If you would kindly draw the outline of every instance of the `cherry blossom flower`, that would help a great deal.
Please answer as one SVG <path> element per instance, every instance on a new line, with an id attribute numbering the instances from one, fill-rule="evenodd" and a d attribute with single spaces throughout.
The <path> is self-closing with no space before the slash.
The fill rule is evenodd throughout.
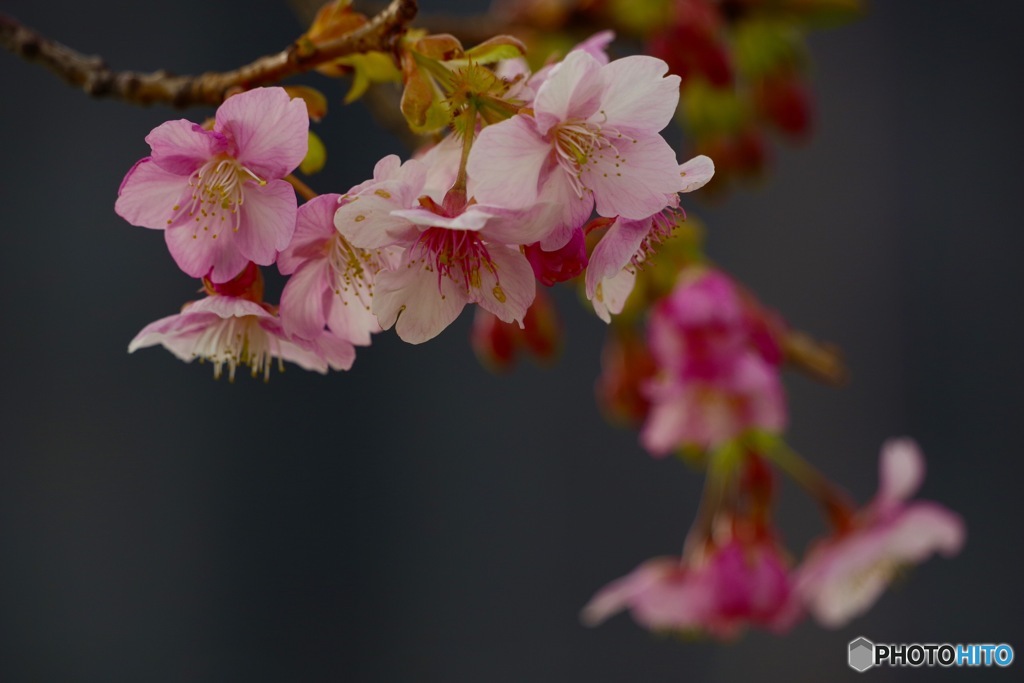
<path id="1" fill-rule="evenodd" d="M 639 624 L 651 630 L 662 631 L 703 632 L 721 638 L 734 637 L 745 625 L 755 625 L 780 633 L 791 628 L 800 616 L 799 604 L 795 600 L 786 564 L 773 544 L 765 542 L 744 543 L 734 539 L 698 558 L 683 560 L 673 557 L 654 558 L 637 567 L 634 571 L 602 588 L 584 608 L 581 616 L 585 624 L 592 626 L 599 624 L 617 612 L 628 609 Z"/>
<path id="2" fill-rule="evenodd" d="M 680 220 L 685 220 L 685 214 L 675 209 L 678 201 L 672 201 L 668 208 L 640 220 L 618 217 L 594 248 L 586 277 L 586 293 L 599 317 L 606 322 L 610 322 L 610 315 L 620 313 L 633 287 L 637 270 L 652 256 L 657 245 L 669 237 Z M 681 192 L 690 192 L 704 186 L 714 175 L 714 164 L 707 156 L 697 156 L 681 165 L 678 170 L 686 182 Z"/>
<path id="3" fill-rule="evenodd" d="M 532 269 L 516 245 L 533 242 L 546 230 L 546 224 L 538 218 L 545 209 L 517 210 L 472 203 L 461 207 L 448 207 L 421 193 L 428 173 L 424 165 L 414 159 L 400 165 L 396 156 L 379 161 L 374 180 L 360 186 L 335 213 L 335 224 L 340 233 L 354 245 L 366 249 L 401 247 L 403 257 L 393 270 L 378 274 L 372 310 L 385 330 L 394 325 L 399 336 L 408 343 L 420 343 L 436 336 L 457 317 L 467 303 L 477 303 L 505 322 L 521 322 L 537 291 Z"/>
<path id="4" fill-rule="evenodd" d="M 291 243 L 278 257 L 277 264 L 282 274 L 290 275 L 281 296 L 280 316 L 285 330 L 290 334 L 310 339 L 318 337 L 326 325 L 335 335 L 358 345 L 369 345 L 372 334 L 381 329 L 371 310 L 374 278 L 379 272 L 394 264 L 394 255 L 384 250 L 365 250 L 352 246 L 334 227 L 334 215 L 338 207 L 340 195 L 326 194 L 317 197 L 299 207 L 296 231 Z"/>
<path id="5" fill-rule="evenodd" d="M 586 50 L 575 50 L 556 66 L 537 90 L 532 116 L 523 113 L 483 129 L 475 142 L 468 161 L 469 193 L 482 203 L 524 209 L 543 201 L 558 209 L 556 225 L 541 245 L 549 251 L 562 247 L 588 218 L 593 210 L 606 217 L 622 216 L 636 221 L 653 215 L 669 205 L 672 196 L 686 187 L 673 150 L 659 133 L 670 121 L 678 101 L 679 77 L 666 75 L 667 67 L 663 61 L 643 56 L 633 56 L 603 64 Z"/>
<path id="6" fill-rule="evenodd" d="M 272 307 L 262 302 L 263 278 L 257 266 L 250 262 L 237 277 L 226 283 L 216 283 L 204 278 L 203 283 L 208 297 L 185 305 L 180 313 L 163 318 L 146 326 L 129 344 L 129 354 L 138 349 L 160 344 L 180 359 L 189 362 L 196 358 L 213 363 L 215 378 L 219 378 L 225 365 L 232 382 L 238 366 L 248 364 L 254 377 L 262 373 L 267 381 L 275 357 L 283 370 L 283 361 L 293 362 L 306 369 L 326 373 L 328 369 L 348 370 L 354 361 L 355 351 L 351 343 L 323 329 L 308 339 L 288 336 Z"/>
<path id="7" fill-rule="evenodd" d="M 264 266 L 273 263 L 278 252 L 286 248 L 295 229 L 296 199 L 292 187 L 282 179 L 301 162 L 307 151 L 308 116 L 302 100 L 291 100 L 283 88 L 259 88 L 230 97 L 219 108 L 211 131 L 186 120 L 169 121 L 157 127 L 145 138 L 153 153 L 135 164 L 122 181 L 114 211 L 134 225 L 164 231 L 169 251 L 181 269 L 193 277 L 208 277 L 214 282 L 226 282 L 240 273 L 250 261 Z"/>
<path id="8" fill-rule="evenodd" d="M 747 305 L 730 279 L 716 271 L 692 271 L 681 278 L 673 292 L 654 307 L 648 326 L 648 343 L 659 373 L 646 389 L 651 406 L 641 433 L 641 442 L 653 454 L 662 455 L 685 444 L 705 448 L 713 447 L 751 430 L 780 432 L 786 424 L 786 404 L 777 366 L 781 358 L 762 350 L 761 328 L 752 321 Z"/>
<path id="9" fill-rule="evenodd" d="M 809 611 L 823 625 L 836 628 L 863 613 L 876 601 L 898 572 L 904 567 L 922 562 L 937 551 L 947 557 L 958 554 L 965 540 L 965 526 L 960 516 L 938 504 L 926 501 L 906 503 L 923 482 L 925 463 L 918 446 L 911 439 L 893 439 L 884 444 L 881 452 L 879 490 L 873 501 L 853 519 L 851 527 L 814 544 L 797 573 L 796 589 Z"/>

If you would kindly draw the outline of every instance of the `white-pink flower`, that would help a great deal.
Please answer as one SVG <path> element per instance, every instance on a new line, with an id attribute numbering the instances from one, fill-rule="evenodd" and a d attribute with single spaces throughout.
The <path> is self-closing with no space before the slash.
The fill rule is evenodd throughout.
<path id="1" fill-rule="evenodd" d="M 606 322 L 610 322 L 611 315 L 620 313 L 634 285 L 637 271 L 654 252 L 656 246 L 669 237 L 679 221 L 685 219 L 685 214 L 674 209 L 679 201 L 670 201 L 669 208 L 640 220 L 618 217 L 593 249 L 586 275 L 586 293 L 599 317 Z M 691 159 L 679 167 L 679 171 L 686 184 L 680 192 L 690 192 L 704 186 L 714 175 L 714 165 L 710 158 L 702 155 Z"/>
<path id="2" fill-rule="evenodd" d="M 282 327 L 280 320 L 263 305 L 245 298 L 215 294 L 185 305 L 181 313 L 169 316 L 147 325 L 129 344 L 129 353 L 138 349 L 160 344 L 180 359 L 189 362 L 196 358 L 213 363 L 214 375 L 218 379 L 227 365 L 229 379 L 233 381 L 238 365 L 248 365 L 254 377 L 261 375 L 267 380 L 275 358 L 282 367 L 284 361 L 293 362 L 305 369 L 326 373 L 328 369 L 348 370 L 354 361 L 355 351 L 351 343 L 325 331 L 310 340 L 289 337 Z"/>
<path id="3" fill-rule="evenodd" d="M 922 562 L 936 552 L 948 557 L 958 553 L 964 542 L 966 533 L 962 518 L 939 504 L 928 502 L 906 503 L 923 481 L 925 464 L 918 446 L 910 439 L 894 439 L 884 443 L 881 454 L 879 491 L 873 501 L 853 519 L 853 528 L 819 541 L 813 547 L 797 572 L 796 589 L 808 610 L 822 625 L 839 627 L 866 611 L 878 598 L 902 567 Z"/>
<path id="4" fill-rule="evenodd" d="M 217 110 L 212 131 L 184 119 L 163 123 L 145 138 L 153 153 L 134 165 L 122 182 L 114 210 L 133 225 L 165 231 L 165 238 L 172 257 L 183 271 L 194 277 L 208 277 L 216 283 L 229 281 L 243 270 L 250 261 L 266 266 L 274 262 L 278 252 L 286 248 L 295 229 L 296 200 L 293 188 L 283 178 L 302 162 L 307 150 L 309 120 L 304 102 L 291 99 L 282 88 L 260 88 L 229 97 Z"/>
<path id="5" fill-rule="evenodd" d="M 281 295 L 280 316 L 286 332 L 305 338 L 317 338 L 326 326 L 332 333 L 355 344 L 368 346 L 372 335 L 381 329 L 371 309 L 375 276 L 394 262 L 394 256 L 382 250 L 366 250 L 353 246 L 334 228 L 334 216 L 339 204 L 340 195 L 326 194 L 317 197 L 299 207 L 295 234 L 290 244 L 278 257 L 277 264 L 281 273 L 290 276 Z"/>
<path id="6" fill-rule="evenodd" d="M 437 335 L 455 319 L 467 303 L 477 303 L 505 322 L 521 322 L 535 295 L 536 286 L 532 269 L 517 245 L 536 241 L 547 225 L 536 219 L 542 209 L 518 210 L 475 204 L 450 209 L 423 194 L 427 173 L 425 166 L 415 159 L 399 166 L 397 156 L 379 161 L 374 180 L 357 187 L 335 214 L 335 227 L 351 244 L 366 249 L 398 247 L 402 250 L 401 261 L 391 270 L 378 274 L 372 309 L 383 329 L 394 325 L 399 336 L 409 343 L 420 343 Z"/>
<path id="7" fill-rule="evenodd" d="M 643 220 L 669 205 L 672 196 L 686 187 L 673 150 L 659 133 L 670 122 L 679 98 L 679 76 L 666 76 L 667 66 L 662 60 L 644 56 L 633 56 L 603 64 L 586 50 L 575 50 L 555 67 L 537 90 L 532 115 L 521 114 L 483 129 L 473 146 L 468 163 L 470 194 L 482 203 L 522 209 L 543 201 L 558 208 L 554 229 L 541 243 L 548 251 L 562 247 L 596 208 L 601 216 Z"/>

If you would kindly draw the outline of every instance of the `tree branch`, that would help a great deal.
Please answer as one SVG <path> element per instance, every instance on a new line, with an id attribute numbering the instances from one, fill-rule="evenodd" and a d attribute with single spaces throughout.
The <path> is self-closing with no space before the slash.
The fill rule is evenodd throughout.
<path id="1" fill-rule="evenodd" d="M 109 97 L 140 105 L 160 103 L 182 108 L 195 105 L 217 105 L 235 88 L 245 89 L 278 82 L 285 77 L 304 72 L 343 56 L 374 50 L 390 51 L 396 39 L 417 13 L 417 0 L 393 0 L 388 6 L 363 26 L 347 34 L 319 45 L 301 38 L 280 53 L 262 57 L 235 70 L 218 73 L 210 72 L 195 76 L 177 76 L 163 70 L 147 73 L 112 70 L 100 57 L 84 55 L 23 26 L 13 18 L 0 14 L 0 46 L 32 62 L 39 63 L 57 74 L 61 79 L 95 97 Z"/>

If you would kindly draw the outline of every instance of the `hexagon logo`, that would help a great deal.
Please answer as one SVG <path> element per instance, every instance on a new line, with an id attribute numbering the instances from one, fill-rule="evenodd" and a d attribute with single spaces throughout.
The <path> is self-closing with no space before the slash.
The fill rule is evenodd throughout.
<path id="1" fill-rule="evenodd" d="M 848 663 L 850 667 L 859 672 L 863 672 L 870 668 L 874 665 L 874 643 L 863 637 L 859 637 L 849 643 L 848 658 Z"/>

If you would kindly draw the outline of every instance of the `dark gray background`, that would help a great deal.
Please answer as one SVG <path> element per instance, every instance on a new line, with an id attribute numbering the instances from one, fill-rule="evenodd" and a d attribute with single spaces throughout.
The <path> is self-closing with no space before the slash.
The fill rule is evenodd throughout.
<path id="1" fill-rule="evenodd" d="M 708 222 L 712 254 L 799 326 L 842 344 L 855 375 L 849 387 L 837 391 L 789 376 L 793 444 L 865 501 L 875 490 L 878 447 L 888 435 L 913 434 L 923 445 L 931 468 L 922 494 L 964 514 L 970 537 L 960 558 L 930 561 L 862 618 L 835 632 L 806 622 L 785 639 L 752 631 L 735 644 L 685 643 L 652 636 L 621 616 L 595 631 L 579 626 L 577 612 L 595 589 L 650 556 L 677 552 L 697 501 L 701 478 L 676 462 L 652 460 L 636 444 L 635 434 L 605 425 L 592 402 L 603 325 L 560 291 L 570 332 L 565 357 L 554 370 L 524 366 L 509 377 L 493 377 L 476 365 L 467 345 L 468 315 L 426 346 L 406 347 L 389 333 L 361 352 L 352 372 L 323 377 L 293 368 L 269 381 L 213 382 L 210 366 L 186 366 L 161 349 L 126 354 L 127 343 L 141 327 L 195 297 L 196 283 L 177 271 L 159 234 L 129 226 L 112 213 L 118 182 L 146 150 L 142 137 L 174 112 L 90 100 L 37 67 L 0 54 L 0 227 L 0 285 L 4 294 L 0 444 L 0 681 L 732 681 L 772 672 L 771 680 L 845 680 L 845 644 L 859 634 L 881 642 L 1010 642 L 1024 656 L 1020 456 L 1022 108 L 1020 36 L 1024 7 L 1015 0 L 983 2 L 877 2 L 863 22 L 812 38 L 820 126 L 808 147 L 781 152 L 770 182 L 713 207 L 690 206 Z M 287 44 L 301 27 L 282 2 L 5 2 L 2 10 L 82 50 L 102 53 L 116 67 L 191 72 L 229 68 Z M 368 176 L 377 157 L 403 149 L 395 139 L 375 133 L 362 107 L 341 108 L 342 84 L 317 79 L 335 104 L 320 131 L 332 155 L 317 188 L 339 192 Z M 821 528 L 814 507 L 789 486 L 780 512 L 787 540 L 798 550 Z M 972 677 L 968 671 L 880 671 L 864 674 L 877 680 Z M 1020 662 L 999 676 L 1019 678 Z"/>

